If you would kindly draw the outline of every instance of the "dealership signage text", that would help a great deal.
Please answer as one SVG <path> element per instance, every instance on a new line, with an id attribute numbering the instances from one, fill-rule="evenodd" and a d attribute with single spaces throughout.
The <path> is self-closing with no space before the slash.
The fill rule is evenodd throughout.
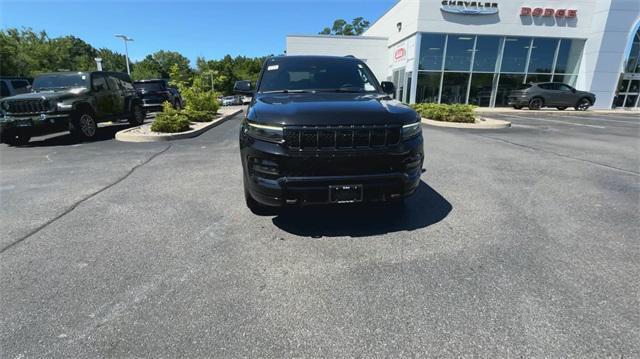
<path id="1" fill-rule="evenodd" d="M 441 11 L 451 13 L 474 15 L 485 15 L 494 14 L 498 13 L 498 3 L 494 2 L 470 1 L 463 1 L 443 0 L 441 3 Z"/>
<path id="2" fill-rule="evenodd" d="M 558 17 L 574 18 L 577 17 L 577 10 L 573 9 L 566 9 L 542 8 L 538 7 L 534 8 L 528 7 L 521 7 L 520 16 L 537 16 L 535 17 L 542 16 L 549 17 L 553 16 Z"/>

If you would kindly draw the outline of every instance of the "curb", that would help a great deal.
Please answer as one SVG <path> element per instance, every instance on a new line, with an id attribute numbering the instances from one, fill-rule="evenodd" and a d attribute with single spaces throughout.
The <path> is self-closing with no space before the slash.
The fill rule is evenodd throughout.
<path id="1" fill-rule="evenodd" d="M 436 121 L 425 118 L 421 118 L 421 123 L 437 127 L 455 128 L 474 129 L 498 129 L 507 128 L 511 126 L 511 122 L 491 118 L 482 116 L 478 119 L 476 123 L 462 123 L 452 122 Z"/>
<path id="2" fill-rule="evenodd" d="M 195 137 L 224 122 L 237 114 L 242 112 L 242 108 L 224 115 L 217 119 L 198 129 L 188 131 L 179 133 L 156 135 L 151 135 L 133 134 L 132 131 L 146 125 L 137 126 L 120 131 L 116 133 L 115 138 L 117 140 L 125 142 L 158 142 L 175 140 Z"/>

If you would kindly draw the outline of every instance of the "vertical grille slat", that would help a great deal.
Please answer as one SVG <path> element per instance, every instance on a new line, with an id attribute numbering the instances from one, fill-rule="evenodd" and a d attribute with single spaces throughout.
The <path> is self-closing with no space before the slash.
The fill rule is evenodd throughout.
<path id="1" fill-rule="evenodd" d="M 284 133 L 285 145 L 291 149 L 302 150 L 358 149 L 371 148 L 378 148 L 397 145 L 400 141 L 401 133 L 401 128 L 397 126 L 363 125 L 365 126 L 306 126 L 285 128 Z"/>

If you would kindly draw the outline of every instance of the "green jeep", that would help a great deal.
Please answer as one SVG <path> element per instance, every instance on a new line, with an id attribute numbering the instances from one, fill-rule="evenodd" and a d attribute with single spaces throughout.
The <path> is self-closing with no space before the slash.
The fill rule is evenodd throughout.
<path id="1" fill-rule="evenodd" d="M 0 141 L 12 145 L 26 144 L 32 136 L 68 130 L 75 136 L 82 140 L 89 140 L 95 137 L 97 130 L 97 123 L 127 118 L 132 125 L 139 125 L 144 122 L 145 114 L 141 100 L 135 89 L 129 76 L 125 73 L 97 71 L 93 72 L 63 72 L 43 74 L 35 77 L 32 87 L 34 92 L 3 98 L 0 103 L 2 114 L 0 118 Z"/>

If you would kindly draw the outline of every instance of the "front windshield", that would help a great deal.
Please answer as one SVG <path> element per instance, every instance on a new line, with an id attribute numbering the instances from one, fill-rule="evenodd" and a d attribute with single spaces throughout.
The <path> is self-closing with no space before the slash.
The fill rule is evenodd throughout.
<path id="1" fill-rule="evenodd" d="M 61 89 L 83 87 L 88 87 L 89 77 L 87 74 L 81 73 L 59 73 L 55 74 L 47 74 L 36 77 L 32 86 L 35 91 L 51 89 Z"/>
<path id="2" fill-rule="evenodd" d="M 354 59 L 319 58 L 283 57 L 268 60 L 259 85 L 259 92 L 299 91 L 344 92 L 378 92 L 375 78 L 366 66 Z"/>

